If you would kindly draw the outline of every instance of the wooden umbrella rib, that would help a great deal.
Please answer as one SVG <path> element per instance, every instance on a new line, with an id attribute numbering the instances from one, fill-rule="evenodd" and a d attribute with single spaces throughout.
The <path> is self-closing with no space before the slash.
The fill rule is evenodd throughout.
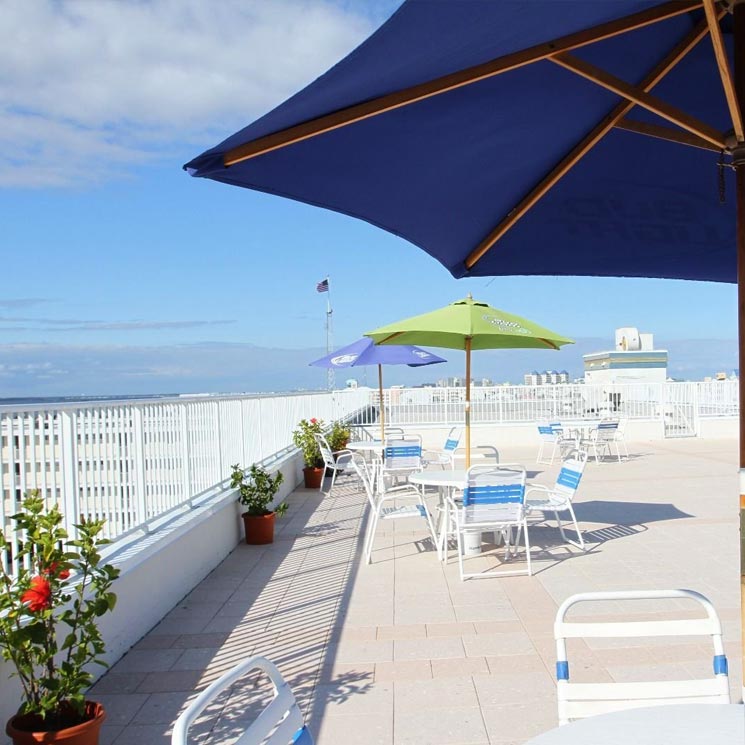
<path id="1" fill-rule="evenodd" d="M 611 130 L 635 106 L 632 102 L 622 101 L 567 154 L 515 207 L 500 224 L 489 233 L 469 255 L 465 261 L 466 268 L 470 270 L 513 225 L 523 216 Z M 644 91 L 650 90 L 662 80 L 708 33 L 707 23 L 703 20 L 655 66 L 640 84 Z"/>
<path id="2" fill-rule="evenodd" d="M 715 0 L 704 0 L 704 8 L 716 59 L 736 138 L 740 142 L 745 140 L 742 115 L 738 102 L 733 78 L 730 68 L 719 21 L 720 15 L 715 5 Z"/>
<path id="3" fill-rule="evenodd" d="M 701 138 L 688 132 L 659 125 L 635 121 L 625 118 L 617 122 L 614 126 L 618 129 L 633 132 L 676 143 L 703 149 L 717 153 L 721 152 L 720 148 Z"/>
<path id="4" fill-rule="evenodd" d="M 703 0 L 674 0 L 655 7 L 538 45 L 398 91 L 305 122 L 240 145 L 226 152 L 223 157 L 223 163 L 227 167 L 269 152 L 333 130 L 479 81 L 540 60 L 548 58 L 557 53 L 577 48 L 664 20 L 701 7 Z"/>
<path id="5" fill-rule="evenodd" d="M 561 54 L 549 58 L 555 63 L 609 90 L 687 130 L 703 138 L 722 149 L 726 148 L 725 135 L 717 130 L 689 115 L 677 108 L 647 93 L 639 87 L 632 85 L 589 63 L 568 54 Z"/>

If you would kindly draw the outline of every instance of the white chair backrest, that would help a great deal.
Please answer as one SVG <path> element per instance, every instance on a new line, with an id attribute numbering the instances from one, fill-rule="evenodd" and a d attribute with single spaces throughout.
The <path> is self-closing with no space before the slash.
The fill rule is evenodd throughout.
<path id="1" fill-rule="evenodd" d="M 588 456 L 586 451 L 576 450 L 571 453 L 570 457 L 564 460 L 556 481 L 554 488 L 554 492 L 563 496 L 570 500 L 573 498 L 579 486 Z"/>
<path id="2" fill-rule="evenodd" d="M 454 427 L 453 426 L 447 436 L 443 449 L 445 452 L 452 453 L 458 448 L 463 431 L 463 427 L 459 426 Z"/>
<path id="3" fill-rule="evenodd" d="M 562 434 L 562 428 L 560 422 L 538 422 L 538 432 L 540 437 L 547 442 L 555 442 Z"/>
<path id="4" fill-rule="evenodd" d="M 467 485 L 463 492 L 462 524 L 501 521 L 508 522 L 521 520 L 524 508 L 526 471 L 520 468 L 503 468 L 492 466 L 476 465 L 469 469 L 467 475 Z"/>
<path id="5" fill-rule="evenodd" d="M 562 725 L 571 720 L 623 709 L 678 703 L 730 703 L 726 656 L 723 649 L 721 625 L 715 609 L 705 597 L 691 590 L 662 590 L 583 593 L 569 597 L 558 609 L 554 626 L 557 651 L 556 671 L 559 720 Z M 571 683 L 565 640 L 572 638 L 629 638 L 671 636 L 698 636 L 709 636 L 713 644 L 713 677 L 701 679 L 610 683 Z M 673 600 L 688 599 L 698 602 L 706 612 L 706 618 L 641 621 L 591 621 L 574 622 L 565 620 L 568 609 L 579 603 L 599 601 L 646 600 Z"/>
<path id="6" fill-rule="evenodd" d="M 262 670 L 270 679 L 274 688 L 275 697 L 236 741 L 236 745 L 303 745 L 313 745 L 313 739 L 304 724 L 302 715 L 291 690 L 273 663 L 264 658 L 256 656 L 248 659 L 231 669 L 199 694 L 178 718 L 174 726 L 171 738 L 171 745 L 187 745 L 189 728 L 205 708 L 215 700 L 219 694 L 252 670 Z"/>
<path id="7" fill-rule="evenodd" d="M 330 447 L 324 435 L 320 434 L 315 434 L 314 437 L 318 445 L 325 464 L 333 466 L 336 464 Z"/>
<path id="8" fill-rule="evenodd" d="M 384 450 L 384 456 L 383 471 L 387 473 L 394 473 L 397 471 L 408 471 L 417 470 L 422 467 L 422 453 L 421 438 L 418 436 L 408 436 L 404 438 L 390 439 L 386 439 Z"/>
<path id="9" fill-rule="evenodd" d="M 608 420 L 606 421 L 602 421 L 597 425 L 596 432 L 596 439 L 599 441 L 609 441 L 614 439 L 618 430 L 619 424 L 618 420 Z"/>

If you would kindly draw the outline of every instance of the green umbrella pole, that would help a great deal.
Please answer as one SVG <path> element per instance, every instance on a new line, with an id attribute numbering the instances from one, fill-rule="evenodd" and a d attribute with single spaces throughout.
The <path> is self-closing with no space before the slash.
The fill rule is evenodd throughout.
<path id="1" fill-rule="evenodd" d="M 465 341 L 466 357 L 466 386 L 465 419 L 466 449 L 466 469 L 470 468 L 471 462 L 471 442 L 470 419 L 470 392 L 471 370 L 471 346 L 472 340 L 468 336 Z"/>
<path id="2" fill-rule="evenodd" d="M 380 429 L 381 443 L 385 443 L 385 425 L 384 402 L 383 380 L 382 373 L 382 365 L 378 364 L 379 399 L 380 405 Z"/>

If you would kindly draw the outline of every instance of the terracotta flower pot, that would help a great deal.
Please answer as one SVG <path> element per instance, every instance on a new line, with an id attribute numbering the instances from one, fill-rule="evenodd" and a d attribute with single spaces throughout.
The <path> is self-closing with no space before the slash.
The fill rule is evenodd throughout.
<path id="1" fill-rule="evenodd" d="M 305 488 L 314 489 L 319 489 L 325 472 L 325 467 L 316 468 L 312 467 L 307 467 L 303 469 L 304 479 L 304 484 Z"/>
<path id="2" fill-rule="evenodd" d="M 255 516 L 246 512 L 241 515 L 244 521 L 245 537 L 246 543 L 252 545 L 261 545 L 268 544 L 273 542 L 274 533 L 275 513 L 273 512 L 267 515 Z"/>
<path id="3" fill-rule="evenodd" d="M 100 729 L 106 715 L 102 704 L 92 701 L 85 701 L 85 708 L 86 720 L 82 722 L 56 730 L 44 730 L 44 721 L 36 714 L 18 714 L 12 717 L 6 724 L 6 733 L 12 740 L 15 745 L 60 745 L 98 745 Z M 72 710 L 62 714 L 61 721 L 76 721 L 76 714 Z"/>

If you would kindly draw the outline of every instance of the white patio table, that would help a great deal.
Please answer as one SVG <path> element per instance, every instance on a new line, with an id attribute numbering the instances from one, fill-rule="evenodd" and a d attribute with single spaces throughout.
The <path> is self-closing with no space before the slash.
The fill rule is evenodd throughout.
<path id="1" fill-rule="evenodd" d="M 525 745 L 629 745 L 659 745 L 666 743 L 677 745 L 701 745 L 705 743 L 720 745 L 743 745 L 745 741 L 745 707 L 741 704 L 680 704 L 631 709 L 588 717 L 548 731 L 528 741 Z"/>

